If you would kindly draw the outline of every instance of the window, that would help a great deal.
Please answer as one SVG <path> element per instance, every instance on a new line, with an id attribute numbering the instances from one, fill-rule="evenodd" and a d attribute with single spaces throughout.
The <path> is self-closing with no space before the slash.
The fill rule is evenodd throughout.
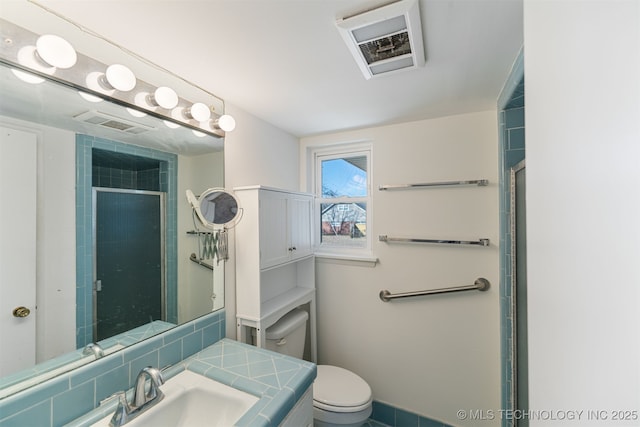
<path id="1" fill-rule="evenodd" d="M 370 253 L 371 249 L 368 233 L 371 229 L 370 224 L 371 201 L 370 192 L 370 164 L 371 150 L 370 146 L 360 146 L 350 150 L 344 147 L 338 149 L 319 151 L 314 152 L 315 164 L 316 222 L 316 241 L 318 245 L 317 252 L 324 253 L 347 255 L 365 255 Z"/>

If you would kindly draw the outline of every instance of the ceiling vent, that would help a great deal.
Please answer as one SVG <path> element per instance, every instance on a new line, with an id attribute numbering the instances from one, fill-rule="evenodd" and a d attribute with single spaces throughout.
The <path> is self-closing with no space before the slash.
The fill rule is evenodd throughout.
<path id="1" fill-rule="evenodd" d="M 154 127 L 135 122 L 98 111 L 88 111 L 75 116 L 74 119 L 80 121 L 91 124 L 100 126 L 114 130 L 136 135 L 155 129 Z"/>
<path id="2" fill-rule="evenodd" d="M 349 49 L 366 79 L 377 76 L 402 70 L 411 69 L 425 65 L 425 58 L 418 0 L 402 0 L 385 6 L 356 15 L 341 19 L 337 23 L 338 28 Z"/>

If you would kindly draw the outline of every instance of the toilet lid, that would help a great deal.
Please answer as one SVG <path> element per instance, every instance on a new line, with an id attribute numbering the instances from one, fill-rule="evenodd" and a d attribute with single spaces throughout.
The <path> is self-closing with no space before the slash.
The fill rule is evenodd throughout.
<path id="1" fill-rule="evenodd" d="M 339 367 L 326 365 L 317 365 L 317 376 L 313 385 L 313 397 L 314 401 L 323 405 L 327 405 L 335 407 L 351 408 L 369 404 L 371 400 L 371 388 L 361 377 L 345 369 Z"/>

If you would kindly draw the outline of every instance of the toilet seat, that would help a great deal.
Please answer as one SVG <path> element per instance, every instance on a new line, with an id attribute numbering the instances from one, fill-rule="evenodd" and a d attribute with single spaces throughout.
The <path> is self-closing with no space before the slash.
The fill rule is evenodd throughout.
<path id="1" fill-rule="evenodd" d="M 354 373 L 340 367 L 325 365 L 317 365 L 317 376 L 313 385 L 313 403 L 316 408 L 328 411 L 344 413 L 347 412 L 357 412 L 366 409 L 371 406 L 372 400 L 372 395 L 370 386 L 360 377 Z"/>

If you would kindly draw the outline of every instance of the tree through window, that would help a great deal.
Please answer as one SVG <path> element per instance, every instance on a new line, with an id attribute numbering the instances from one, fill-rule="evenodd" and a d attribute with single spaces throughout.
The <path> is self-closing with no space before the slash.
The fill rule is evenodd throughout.
<path id="1" fill-rule="evenodd" d="M 370 248 L 367 231 L 368 225 L 368 218 L 367 211 L 370 207 L 370 179 L 369 175 L 370 167 L 370 150 L 352 152 L 332 152 L 316 153 L 316 184 L 319 207 L 319 245 L 321 251 L 336 252 L 346 252 L 361 251 Z"/>

